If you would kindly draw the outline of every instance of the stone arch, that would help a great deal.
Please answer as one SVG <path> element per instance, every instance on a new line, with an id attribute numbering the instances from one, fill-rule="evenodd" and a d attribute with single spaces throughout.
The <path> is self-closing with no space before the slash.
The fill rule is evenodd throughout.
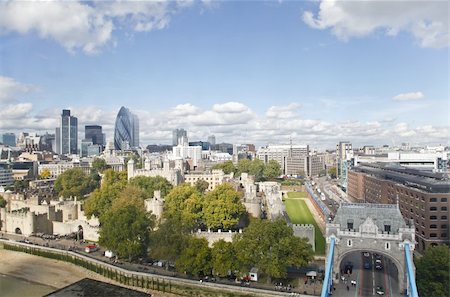
<path id="1" fill-rule="evenodd" d="M 356 249 L 346 249 L 335 254 L 338 258 L 335 258 L 333 268 L 333 275 L 336 276 L 340 271 L 340 267 L 342 262 L 346 257 L 352 253 L 360 253 L 365 252 L 376 253 L 381 255 L 389 259 L 395 266 L 397 270 L 398 274 L 398 289 L 400 293 L 403 293 L 405 286 L 404 282 L 405 274 L 405 263 L 404 263 L 385 251 L 382 250 L 366 248 L 367 249 L 358 248 Z"/>
<path id="2" fill-rule="evenodd" d="M 15 229 L 15 234 L 22 234 L 22 232 L 20 228 L 18 227 L 16 228 Z"/>

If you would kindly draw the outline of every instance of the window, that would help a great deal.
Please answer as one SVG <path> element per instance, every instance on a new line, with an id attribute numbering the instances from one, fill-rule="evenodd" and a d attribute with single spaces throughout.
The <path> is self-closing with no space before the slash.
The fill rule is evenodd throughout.
<path id="1" fill-rule="evenodd" d="M 352 246 L 352 240 L 349 239 L 347 242 L 347 246 L 350 247 Z"/>
<path id="2" fill-rule="evenodd" d="M 385 224 L 384 227 L 384 232 L 388 232 L 388 234 L 391 230 L 391 225 L 389 225 Z"/>
<path id="3" fill-rule="evenodd" d="M 431 224 L 430 227 L 432 229 L 436 229 L 437 227 L 437 225 L 435 224 Z"/>
<path id="4" fill-rule="evenodd" d="M 441 198 L 441 202 L 447 202 L 447 198 Z"/>
<path id="5" fill-rule="evenodd" d="M 385 249 L 388 250 L 390 249 L 390 244 L 391 243 L 387 242 L 385 244 Z"/>
<path id="6" fill-rule="evenodd" d="M 430 211 L 437 211 L 437 207 L 430 207 Z"/>
<path id="7" fill-rule="evenodd" d="M 437 198 L 430 198 L 430 202 L 437 202 Z"/>
<path id="8" fill-rule="evenodd" d="M 441 236 L 442 238 L 446 238 L 447 237 L 447 233 L 442 233 Z"/>
<path id="9" fill-rule="evenodd" d="M 443 215 L 445 216 L 441 216 L 442 221 L 443 220 L 446 220 L 447 218 L 447 216 Z"/>
<path id="10" fill-rule="evenodd" d="M 447 211 L 447 207 L 443 206 L 445 207 L 441 207 L 441 211 Z"/>
<path id="11" fill-rule="evenodd" d="M 353 220 L 347 220 L 347 229 L 353 229 Z"/>
<path id="12" fill-rule="evenodd" d="M 442 224 L 441 227 L 443 229 L 447 229 L 447 225 L 446 224 Z"/>
<path id="13" fill-rule="evenodd" d="M 437 234 L 435 233 L 430 233 L 430 237 L 433 238 L 437 237 Z"/>

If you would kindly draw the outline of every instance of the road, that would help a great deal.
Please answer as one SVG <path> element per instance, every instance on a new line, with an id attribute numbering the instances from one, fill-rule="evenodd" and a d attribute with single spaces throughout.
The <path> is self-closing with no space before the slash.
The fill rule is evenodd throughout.
<path id="1" fill-rule="evenodd" d="M 382 256 L 378 259 L 381 261 L 382 269 L 375 269 L 376 257 L 371 253 L 366 257 L 360 252 L 353 252 L 342 261 L 340 269 L 344 274 L 344 280 L 341 276 L 339 283 L 336 286 L 333 296 L 352 297 L 367 297 L 380 296 L 377 292 L 377 287 L 382 287 L 384 292 L 383 296 L 396 297 L 401 297 L 398 288 L 398 273 L 396 267 L 388 258 Z M 370 268 L 364 268 L 364 262 L 370 262 Z M 348 274 L 348 269 L 349 265 L 352 266 L 351 274 Z M 356 286 L 351 285 L 351 281 L 356 281 Z"/>

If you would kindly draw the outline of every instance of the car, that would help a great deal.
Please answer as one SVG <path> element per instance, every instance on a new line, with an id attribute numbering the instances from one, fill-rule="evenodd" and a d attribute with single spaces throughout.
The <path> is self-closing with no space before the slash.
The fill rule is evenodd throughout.
<path id="1" fill-rule="evenodd" d="M 377 286 L 376 289 L 376 294 L 379 295 L 384 295 L 385 291 L 384 293 L 384 290 L 382 286 Z"/>
<path id="2" fill-rule="evenodd" d="M 93 244 L 89 245 L 88 244 L 85 248 L 85 252 L 88 253 L 94 252 L 98 250 L 99 249 L 97 245 Z"/>
<path id="3" fill-rule="evenodd" d="M 370 257 L 370 253 L 368 252 L 363 252 L 363 256 L 366 257 Z"/>
<path id="4" fill-rule="evenodd" d="M 380 264 L 376 264 L 375 268 L 378 270 L 382 270 L 383 268 L 384 267 Z"/>
<path id="5" fill-rule="evenodd" d="M 381 260 L 382 256 L 380 254 L 374 253 L 374 257 L 377 259 Z"/>
<path id="6" fill-rule="evenodd" d="M 363 267 L 364 265 L 364 269 L 371 269 L 371 263 L 369 261 L 365 261 Z"/>

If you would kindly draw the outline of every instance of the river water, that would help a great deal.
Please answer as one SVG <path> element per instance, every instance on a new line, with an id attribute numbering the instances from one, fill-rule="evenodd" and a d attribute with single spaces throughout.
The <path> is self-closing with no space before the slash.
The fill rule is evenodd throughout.
<path id="1" fill-rule="evenodd" d="M 0 297 L 38 297 L 46 295 L 56 290 L 56 289 L 51 287 L 31 282 L 17 278 L 6 275 L 0 274 Z"/>

